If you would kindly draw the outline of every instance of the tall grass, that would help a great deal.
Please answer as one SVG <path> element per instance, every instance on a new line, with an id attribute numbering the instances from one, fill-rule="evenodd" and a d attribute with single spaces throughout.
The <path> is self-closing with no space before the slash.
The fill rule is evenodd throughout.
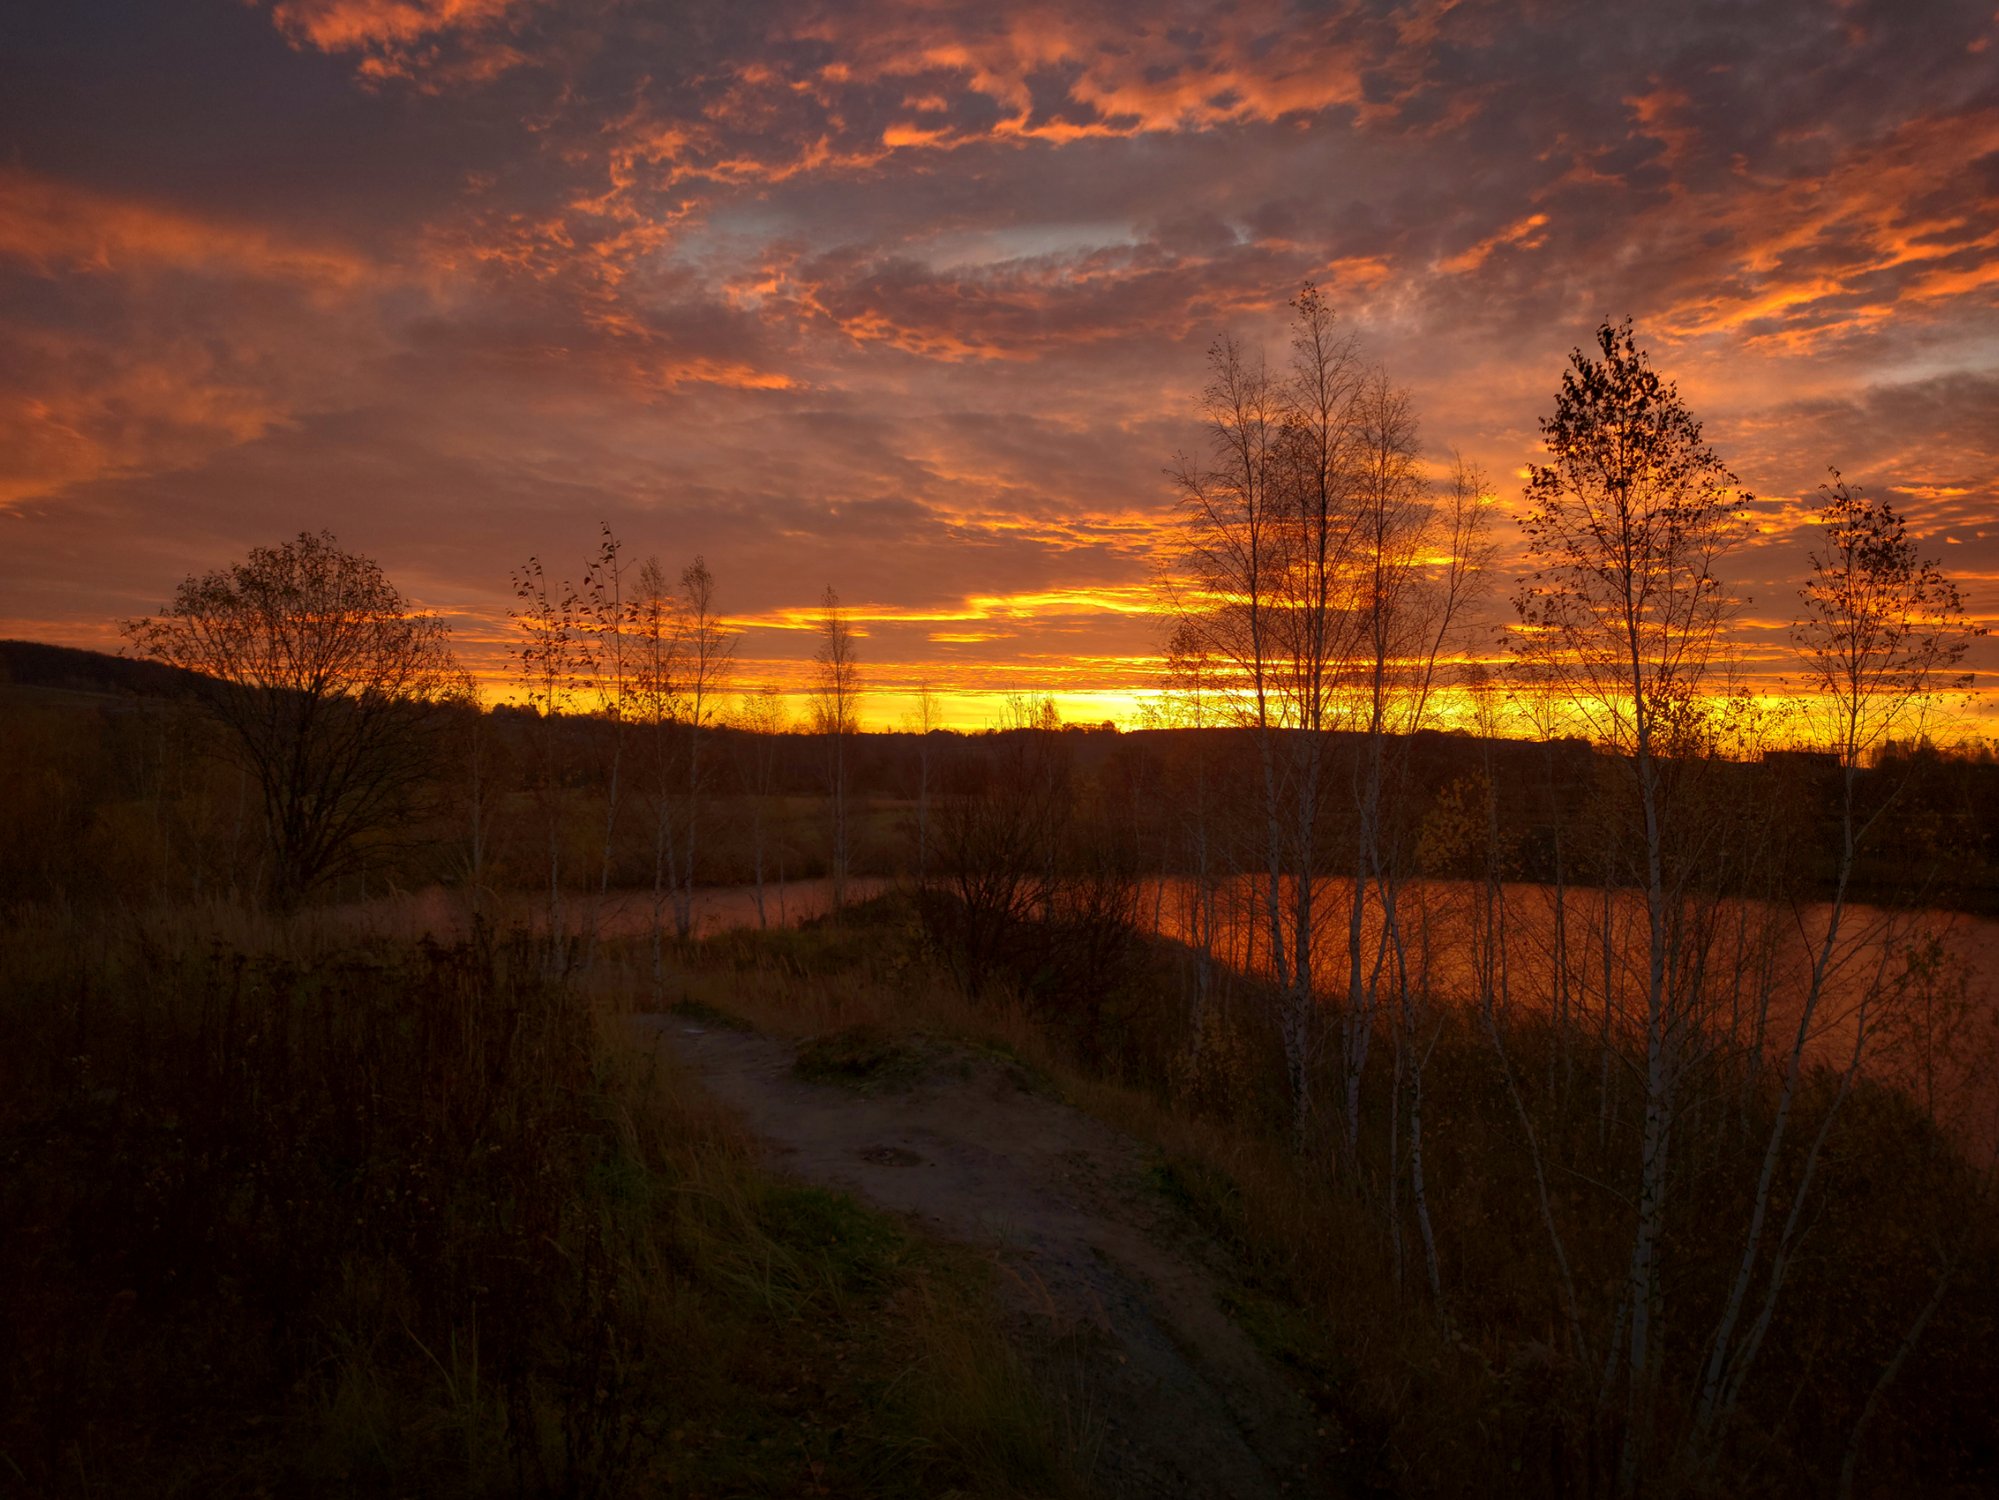
<path id="1" fill-rule="evenodd" d="M 1606 1120 L 1590 1090 L 1564 1091 L 1563 1039 L 1546 1015 L 1515 1018 L 1500 1059 L 1475 1008 L 1437 1004 L 1426 1029 L 1426 1161 L 1443 1299 L 1431 1293 L 1407 1196 L 1397 1202 L 1388 1145 L 1401 1088 L 1388 1048 L 1367 1079 L 1362 1154 L 1351 1160 L 1329 1128 L 1301 1143 L 1294 1137 L 1275 998 L 1249 977 L 1230 975 L 1204 1006 L 1200 1047 L 1192 1048 L 1190 957 L 1165 944 L 1147 945 L 1096 996 L 1036 997 L 1028 973 L 971 1001 L 927 951 L 923 928 L 908 905 L 886 900 L 832 930 L 732 935 L 691 948 L 676 993 L 786 1035 L 869 1038 L 878 1050 L 907 1032 L 1000 1046 L 1030 1064 L 1068 1098 L 1159 1149 L 1153 1188 L 1229 1251 L 1232 1311 L 1318 1402 L 1354 1487 L 1411 1493 L 1606 1493 L 1615 1486 L 1614 1427 L 1598 1407 L 1601 1362 L 1575 1358 L 1519 1110 L 1537 1120 L 1573 1276 L 1583 1298 L 1615 1300 L 1624 1274 L 1629 1213 L 1614 1165 L 1637 1128 L 1637 1091 L 1628 1087 Z M 1766 1342 L 1763 1379 L 1711 1476 L 1653 1476 L 1649 1488 L 1739 1494 L 1832 1493 L 1849 1434 L 1892 1353 L 1949 1269 L 1946 1300 L 1873 1412 L 1859 1471 L 1859 1493 L 1977 1492 L 1999 1482 L 1990 1397 L 1999 1386 L 1999 1229 L 1977 1167 L 1917 1102 L 1887 1084 L 1862 1080 L 1835 1119 L 1825 1149 L 1834 1160 Z M 1731 1212 L 1753 1183 L 1777 1080 L 1747 1080 L 1718 1064 L 1691 1094 L 1689 1212 L 1675 1230 L 1677 1341 L 1668 1352 L 1660 1423 L 1686 1421 L 1691 1382 L 1732 1267 Z M 1798 1109 L 1817 1120 L 1841 1085 L 1830 1067 L 1808 1078 Z M 1801 1145 L 1784 1163 L 1779 1181 L 1794 1182 Z M 1060 1009 L 1096 1003 L 1094 1021 Z M 1324 1051 L 1327 1091 L 1338 1060 Z"/>
<path id="2" fill-rule="evenodd" d="M 646 1493 L 1054 1493 L 1071 1484 L 1066 1458 L 993 1314 L 982 1261 L 925 1243 L 848 1199 L 769 1178 L 735 1129 L 574 982 L 552 982 L 530 941 L 478 932 L 468 943 L 337 943 L 328 932 L 212 913 L 177 922 L 81 922 L 44 911 L 0 930 L 0 1223 L 0 1486 L 53 1495 L 268 1493 L 605 1496 Z"/>

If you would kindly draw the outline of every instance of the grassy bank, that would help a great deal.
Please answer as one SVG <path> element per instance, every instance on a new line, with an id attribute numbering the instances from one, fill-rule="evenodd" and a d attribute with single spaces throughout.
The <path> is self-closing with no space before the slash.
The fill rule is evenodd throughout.
<path id="1" fill-rule="evenodd" d="M 1615 1305 L 1626 1265 L 1630 1206 L 1615 1174 L 1637 1131 L 1635 1086 L 1602 1111 L 1548 1027 L 1522 1017 L 1508 1032 L 1504 1066 L 1475 1012 L 1441 1008 L 1425 1022 L 1425 1168 L 1442 1296 L 1432 1295 L 1402 1163 L 1385 1159 L 1409 1091 L 1385 1042 L 1364 1099 L 1367 1151 L 1348 1160 L 1329 1127 L 1301 1145 L 1290 1131 L 1275 1005 L 1239 975 L 1209 1002 L 1199 1054 L 1189 1048 L 1187 976 L 1171 946 L 1142 944 L 1094 997 L 1037 995 L 1031 974 L 968 1002 L 936 958 L 914 909 L 891 898 L 815 931 L 727 934 L 686 950 L 677 996 L 800 1040 L 820 1073 L 863 1087 L 926 1038 L 998 1050 L 1038 1082 L 1157 1148 L 1153 1190 L 1230 1252 L 1232 1312 L 1319 1404 L 1357 1492 L 1602 1494 L 1614 1488 L 1615 1415 L 1597 1406 L 1604 1347 L 1587 1364 L 1566 1350 L 1562 1293 L 1520 1111 L 1535 1120 L 1564 1251 L 1584 1310 Z M 1892 1088 L 1862 1081 L 1823 1141 L 1824 1174 L 1750 1388 L 1711 1473 L 1652 1475 L 1662 1493 L 1831 1494 L 1856 1416 L 1873 1399 L 1856 1493 L 1987 1493 L 1999 1480 L 1990 1398 L 1999 1385 L 1999 1238 L 1983 1178 L 1922 1108 Z M 1687 1124 L 1688 1166 L 1673 1184 L 1688 1204 L 1674 1228 L 1673 1336 L 1658 1404 L 1662 1428 L 1680 1419 L 1740 1246 L 1737 1211 L 1753 1183 L 1775 1081 L 1745 1082 L 1716 1065 Z M 1894 1378 L 1873 1398 L 1879 1375 L 1941 1281 L 1944 1297 Z M 1839 1083 L 1829 1070 L 1807 1079 L 1796 1109 L 1815 1121 Z M 1779 1165 L 1780 1206 L 1806 1147 L 1803 1140 Z"/>
<path id="2" fill-rule="evenodd" d="M 928 1243 L 846 1198 L 769 1177 L 730 1125 L 650 1055 L 586 983 L 549 981 L 521 942 L 345 947 L 232 918 L 226 939 L 186 924 L 78 923 L 38 912 L 0 934 L 0 1223 L 0 1489 L 50 1495 L 294 1494 L 825 1495 L 1050 1494 L 1071 1488 L 1057 1431 L 996 1319 L 982 1259 Z"/>

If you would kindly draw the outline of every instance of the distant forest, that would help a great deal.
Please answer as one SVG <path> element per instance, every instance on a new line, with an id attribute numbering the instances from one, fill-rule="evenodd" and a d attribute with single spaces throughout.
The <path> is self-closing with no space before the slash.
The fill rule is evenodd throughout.
<path id="1" fill-rule="evenodd" d="M 0 868 L 0 899 L 59 898 L 81 904 L 255 893 L 265 861 L 252 795 L 199 713 L 193 674 L 143 660 L 39 643 L 0 640 L 0 748 L 13 772 L 0 794 L 0 837 L 18 856 Z M 1024 740 L 1059 763 L 1061 781 L 1134 874 L 1188 875 L 1190 861 L 1171 789 L 1196 761 L 1213 767 L 1219 783 L 1240 785 L 1254 768 L 1244 735 L 1232 729 L 1135 729 L 1037 725 L 984 731 L 855 731 L 851 793 L 864 808 L 850 866 L 854 876 L 892 878 L 915 870 L 921 803 L 985 793 Z M 1869 848 L 1851 886 L 1856 897 L 1999 915 L 1999 762 L 1985 742 L 1969 748 L 1895 744 L 1861 778 L 1897 786 L 1899 815 Z M 1608 770 L 1605 751 L 1574 738 L 1543 743 L 1426 728 L 1410 734 L 1411 818 L 1432 827 L 1467 786 L 1489 775 L 1509 792 L 1497 805 L 1508 880 L 1555 881 L 1565 847 L 1571 880 L 1597 877 L 1588 835 Z M 803 728 L 761 733 L 726 720 L 712 728 L 712 831 L 697 850 L 699 885 L 753 885 L 760 855 L 768 880 L 825 879 L 832 868 L 825 817 L 809 810 L 826 795 L 824 739 Z M 521 706 L 454 709 L 456 745 L 486 755 L 484 877 L 498 889 L 531 889 L 546 878 L 546 845 L 527 828 L 525 770 L 534 760 L 535 713 Z M 442 761 L 413 823 L 371 833 L 333 894 L 346 898 L 470 879 L 469 797 L 457 766 Z M 1837 766 L 1825 754 L 1773 748 L 1756 763 L 1723 762 L 1727 801 L 1795 808 L 1806 836 L 1788 854 L 1810 888 L 1829 894 L 1838 859 Z M 605 801 L 613 727 L 581 714 L 562 725 L 565 790 L 581 807 Z M 626 889 L 650 882 L 650 851 L 635 826 L 614 858 L 611 884 Z M 566 881 L 587 891 L 601 872 L 595 837 L 578 831 Z M 1432 845 L 1424 873 L 1455 879 L 1477 874 L 1476 860 Z"/>

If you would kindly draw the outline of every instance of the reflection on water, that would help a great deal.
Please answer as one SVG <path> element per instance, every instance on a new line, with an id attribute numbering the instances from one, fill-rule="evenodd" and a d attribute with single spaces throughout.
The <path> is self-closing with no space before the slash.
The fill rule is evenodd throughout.
<path id="1" fill-rule="evenodd" d="M 1498 888 L 1498 908 L 1504 915 L 1507 969 L 1515 999 L 1603 989 L 1604 931 L 1609 930 L 1614 1004 L 1633 998 L 1625 992 L 1642 981 L 1646 923 L 1643 893 L 1508 882 Z M 1487 888 L 1480 882 L 1412 879 L 1398 889 L 1401 959 L 1409 965 L 1412 982 L 1438 996 L 1470 999 L 1479 993 L 1489 937 Z M 1142 926 L 1184 942 L 1197 942 L 1205 925 L 1216 957 L 1245 972 L 1269 972 L 1266 885 L 1260 877 L 1235 877 L 1205 893 L 1190 878 L 1154 877 L 1139 885 L 1138 913 Z M 1940 910 L 1896 911 L 1849 903 L 1842 918 L 1840 948 L 1852 950 L 1833 983 L 1834 992 L 1851 991 L 1886 945 L 1897 951 L 1928 936 L 1940 937 L 1966 967 L 1976 995 L 1990 1002 L 1994 960 L 1999 958 L 1999 921 Z M 1775 907 L 1731 901 L 1716 903 L 1707 915 L 1704 981 L 1711 990 L 1725 962 L 1753 954 L 1777 965 L 1770 979 L 1782 989 L 1800 981 L 1825 930 L 1829 906 Z M 1316 982 L 1320 989 L 1342 994 L 1348 985 L 1350 881 L 1321 881 L 1312 898 Z M 1385 923 L 1380 898 L 1371 892 L 1363 911 L 1359 945 L 1368 963 L 1381 946 Z M 1287 947 L 1293 921 L 1294 887 L 1288 880 L 1279 887 Z M 1752 976 L 1737 972 L 1732 987 L 1742 988 Z M 1557 954 L 1567 954 L 1567 966 L 1558 971 Z"/>
<path id="2" fill-rule="evenodd" d="M 1574 1026 L 1594 1030 L 1608 1013 L 1612 1031 L 1642 1036 L 1649 957 L 1646 905 L 1640 892 L 1506 883 L 1494 893 L 1478 882 L 1423 880 L 1400 888 L 1393 942 L 1377 895 L 1364 902 L 1357 943 L 1351 939 L 1351 883 L 1326 882 L 1312 894 L 1313 972 L 1319 993 L 1339 998 L 1375 979 L 1390 996 L 1399 969 L 1413 994 L 1472 1004 L 1486 999 L 1515 1011 L 1566 1013 Z M 1849 903 L 1844 910 L 1832 965 L 1811 1015 L 1804 1048 L 1808 1062 L 1844 1070 L 1860 1041 L 1865 1070 L 1909 1089 L 1969 1140 L 1999 1140 L 1999 921 L 1938 910 L 1899 911 Z M 1703 1045 L 1783 1056 L 1797 1037 L 1831 908 L 1721 901 L 1699 907 L 1679 944 L 1678 992 L 1699 997 L 1689 1015 Z M 1206 943 L 1220 962 L 1240 972 L 1271 973 L 1267 884 L 1249 876 L 1203 889 L 1190 879 L 1168 877 L 1140 883 L 1141 924 L 1185 943 Z M 1280 886 L 1285 947 L 1289 950 L 1295 887 Z"/>

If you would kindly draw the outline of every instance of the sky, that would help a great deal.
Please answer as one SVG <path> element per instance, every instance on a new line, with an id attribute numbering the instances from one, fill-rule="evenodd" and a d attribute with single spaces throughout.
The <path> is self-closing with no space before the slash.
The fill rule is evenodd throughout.
<path id="1" fill-rule="evenodd" d="M 329 529 L 452 625 L 460 653 L 504 695 L 513 573 L 529 557 L 578 578 L 608 524 L 631 559 L 706 560 L 738 641 L 736 682 L 803 686 L 822 591 L 835 588 L 856 626 L 870 724 L 895 724 L 928 682 L 948 723 L 992 723 L 1004 693 L 1051 693 L 1067 718 L 1129 720 L 1156 685 L 1163 634 L 1153 581 L 1175 511 L 1174 456 L 1198 451 L 1206 350 L 1226 332 L 1282 354 L 1287 300 L 1315 281 L 1367 355 L 1412 394 L 1426 463 L 1461 453 L 1491 476 L 1503 518 L 1489 626 L 1496 631 L 1520 552 L 1512 521 L 1569 350 L 1625 315 L 1756 500 L 1754 539 L 1728 560 L 1743 659 L 1774 673 L 1802 574 L 1813 495 L 1829 464 L 1903 510 L 1982 620 L 1999 616 L 1999 23 L 1993 0 L 1671 4 L 909 0 L 645 4 L 616 0 L 80 0 L 5 8 L 0 43 L 0 634 L 116 650 L 118 620 L 159 608 L 181 579 L 306 530 Z"/>

